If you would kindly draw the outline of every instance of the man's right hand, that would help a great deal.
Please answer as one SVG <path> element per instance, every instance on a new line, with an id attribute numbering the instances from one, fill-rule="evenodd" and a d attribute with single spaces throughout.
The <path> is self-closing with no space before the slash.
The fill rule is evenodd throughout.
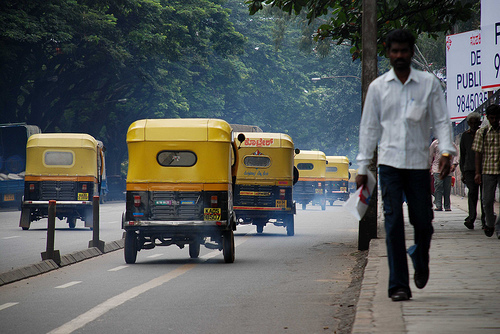
<path id="1" fill-rule="evenodd" d="M 368 179 L 367 175 L 362 175 L 358 174 L 355 179 L 357 186 L 357 188 L 361 187 L 363 185 L 367 185 Z"/>

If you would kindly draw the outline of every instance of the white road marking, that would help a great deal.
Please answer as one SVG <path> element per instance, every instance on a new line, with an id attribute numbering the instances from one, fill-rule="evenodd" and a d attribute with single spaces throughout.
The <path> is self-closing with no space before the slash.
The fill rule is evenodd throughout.
<path id="1" fill-rule="evenodd" d="M 107 222 L 107 224 L 114 224 L 121 223 L 121 221 L 110 221 L 112 222 Z"/>
<path id="2" fill-rule="evenodd" d="M 9 237 L 5 237 L 1 238 L 4 240 L 18 238 L 21 236 L 11 236 Z"/>
<path id="3" fill-rule="evenodd" d="M 82 282 L 83 281 L 74 281 L 58 286 L 54 287 L 57 288 L 61 288 L 59 289 L 66 288 L 73 286 Z"/>
<path id="4" fill-rule="evenodd" d="M 183 265 L 166 274 L 151 280 L 145 283 L 130 289 L 107 300 L 63 325 L 49 332 L 48 334 L 62 334 L 71 333 L 83 327 L 87 324 L 93 321 L 104 314 L 126 302 L 152 289 L 160 286 L 167 282 L 184 274 L 199 264 L 200 263 L 192 263 Z M 214 257 L 222 253 L 219 251 L 213 251 L 201 257 L 204 260 Z M 251 235 L 246 235 L 238 239 L 234 246 L 240 245 L 249 239 Z"/>
<path id="5" fill-rule="evenodd" d="M 7 303 L 0 305 L 0 311 L 13 306 L 19 304 L 18 302 L 9 302 L 11 303 Z"/>
<path id="6" fill-rule="evenodd" d="M 164 254 L 158 253 L 156 254 L 152 254 L 154 255 L 147 256 L 147 258 L 154 258 L 162 256 Z"/>
<path id="7" fill-rule="evenodd" d="M 130 267 L 127 265 L 121 265 L 123 266 L 119 266 L 108 270 L 109 272 L 113 272 L 118 271 L 125 268 Z"/>
<path id="8" fill-rule="evenodd" d="M 185 264 L 176 269 L 175 269 L 170 272 L 124 292 L 107 300 L 63 325 L 62 326 L 51 331 L 47 334 L 54 334 L 71 333 L 76 330 L 81 328 L 92 321 L 111 310 L 149 290 L 157 287 L 185 273 L 195 267 L 198 264 Z"/>

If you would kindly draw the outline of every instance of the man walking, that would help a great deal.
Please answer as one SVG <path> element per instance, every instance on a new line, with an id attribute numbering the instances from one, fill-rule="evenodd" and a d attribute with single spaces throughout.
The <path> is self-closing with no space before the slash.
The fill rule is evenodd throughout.
<path id="1" fill-rule="evenodd" d="M 489 121 L 489 125 L 478 130 L 471 148 L 476 152 L 475 159 L 476 168 L 475 173 L 475 182 L 482 185 L 482 195 L 484 210 L 486 218 L 486 224 L 484 228 L 484 232 L 486 236 L 491 237 L 496 229 L 496 235 L 500 240 L 500 216 L 496 219 L 494 208 L 495 193 L 498 186 L 500 186 L 500 106 L 494 104 L 486 107 L 486 117 Z"/>
<path id="2" fill-rule="evenodd" d="M 443 180 L 439 176 L 439 162 L 441 155 L 441 153 L 438 147 L 439 142 L 436 138 L 431 144 L 429 148 L 429 161 L 431 168 L 431 173 L 433 174 L 434 184 L 435 189 L 434 194 L 435 199 L 434 201 L 435 207 L 434 211 L 443 211 L 443 201 L 445 211 L 451 211 L 451 198 L 452 176 L 450 175 L 446 176 Z M 458 163 L 458 157 L 454 155 L 451 166 L 450 173 L 454 172 Z M 458 151 L 457 145 L 453 144 L 456 150 Z"/>
<path id="3" fill-rule="evenodd" d="M 412 296 L 410 286 L 405 240 L 402 199 L 404 193 L 407 199 L 410 223 L 414 226 L 415 244 L 408 250 L 415 270 L 414 281 L 417 288 L 423 288 L 429 279 L 429 249 L 433 231 L 432 221 L 433 217 L 430 182 L 430 174 L 428 158 L 432 125 L 434 134 L 439 140 L 439 147 L 441 154 L 439 165 L 439 177 L 444 178 L 449 174 L 451 157 L 456 154 L 451 138 L 451 126 L 443 93 L 439 82 L 432 74 L 413 69 L 411 63 L 414 52 L 415 37 L 408 31 L 397 29 L 387 35 L 385 48 L 393 69 L 376 79 L 370 84 L 364 104 L 359 136 L 358 173 L 356 180 L 358 187 L 367 184 L 368 165 L 379 142 L 378 162 L 385 220 L 386 240 L 389 268 L 389 280 L 388 295 L 394 301 L 409 300 Z"/>
<path id="4" fill-rule="evenodd" d="M 478 112 L 473 112 L 468 115 L 466 119 L 469 129 L 462 134 L 459 147 L 460 149 L 460 155 L 459 164 L 463 183 L 468 187 L 468 216 L 465 220 L 464 225 L 469 229 L 474 229 L 474 225 L 477 215 L 477 205 L 480 189 L 480 185 L 475 183 L 474 179 L 476 167 L 475 166 L 475 153 L 472 149 L 472 145 L 475 135 L 481 124 L 481 116 Z M 481 218 L 483 229 L 485 222 L 485 218 L 481 200 L 480 209 L 481 207 Z"/>

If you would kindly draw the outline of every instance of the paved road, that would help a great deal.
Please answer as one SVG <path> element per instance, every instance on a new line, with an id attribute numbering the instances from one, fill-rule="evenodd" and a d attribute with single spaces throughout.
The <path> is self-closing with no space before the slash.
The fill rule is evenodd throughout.
<path id="1" fill-rule="evenodd" d="M 0 213 L 0 273 L 19 267 L 29 265 L 42 260 L 40 254 L 46 250 L 47 234 L 47 219 L 43 219 L 32 223 L 30 229 L 26 231 L 22 230 L 19 226 L 20 211 L 3 209 Z M 55 249 L 59 250 L 61 255 L 70 253 L 84 249 L 88 247 L 88 243 L 93 237 L 93 233 L 89 228 L 85 228 L 83 222 L 77 220 L 77 224 L 75 229 L 69 229 L 66 222 L 56 219 Z M 125 202 L 109 202 L 100 205 L 100 239 L 106 242 L 110 242 L 121 238 L 123 231 L 121 228 L 121 215 L 125 208 Z"/>
<path id="2" fill-rule="evenodd" d="M 351 281 L 351 270 L 356 264 L 358 223 L 339 206 L 327 207 L 326 211 L 310 206 L 307 211 L 297 210 L 295 236 L 287 237 L 285 228 L 267 225 L 263 234 L 257 234 L 253 226 L 239 226 L 236 235 L 236 259 L 234 264 L 224 264 L 222 253 L 202 248 L 199 259 L 189 259 L 188 248 L 180 249 L 173 246 L 140 251 L 135 265 L 125 265 L 122 251 L 112 252 L 47 273 L 0 287 L 0 333 L 135 333 L 144 331 L 167 333 L 343 333 L 339 329 L 346 309 L 354 310 L 355 302 L 347 292 Z"/>

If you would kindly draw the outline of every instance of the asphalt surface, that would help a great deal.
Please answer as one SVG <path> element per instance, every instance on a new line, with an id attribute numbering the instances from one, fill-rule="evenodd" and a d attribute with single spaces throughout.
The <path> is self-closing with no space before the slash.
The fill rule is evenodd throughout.
<path id="1" fill-rule="evenodd" d="M 383 224 L 382 210 L 379 208 L 379 227 L 378 238 L 371 241 L 369 253 L 358 303 L 352 333 L 500 333 L 500 255 L 500 240 L 496 236 L 486 237 L 480 225 L 480 221 L 476 221 L 474 230 L 467 229 L 462 223 L 467 215 L 467 199 L 452 195 L 452 212 L 435 212 L 434 225 L 435 231 L 431 245 L 430 278 L 426 287 L 420 290 L 415 287 L 413 281 L 413 269 L 410 273 L 413 299 L 402 302 L 394 302 L 387 296 L 388 270 Z M 0 274 L 0 285 L 5 284 L 60 268 L 51 260 L 47 260 Z M 61 256 L 61 266 L 67 265 L 103 254 L 98 248 L 90 248 Z M 109 252 L 123 247 L 123 239 L 106 244 L 104 252 Z M 413 244 L 413 229 L 406 220 L 406 236 L 407 248 Z M 499 212 L 498 202 L 495 211 Z"/>

